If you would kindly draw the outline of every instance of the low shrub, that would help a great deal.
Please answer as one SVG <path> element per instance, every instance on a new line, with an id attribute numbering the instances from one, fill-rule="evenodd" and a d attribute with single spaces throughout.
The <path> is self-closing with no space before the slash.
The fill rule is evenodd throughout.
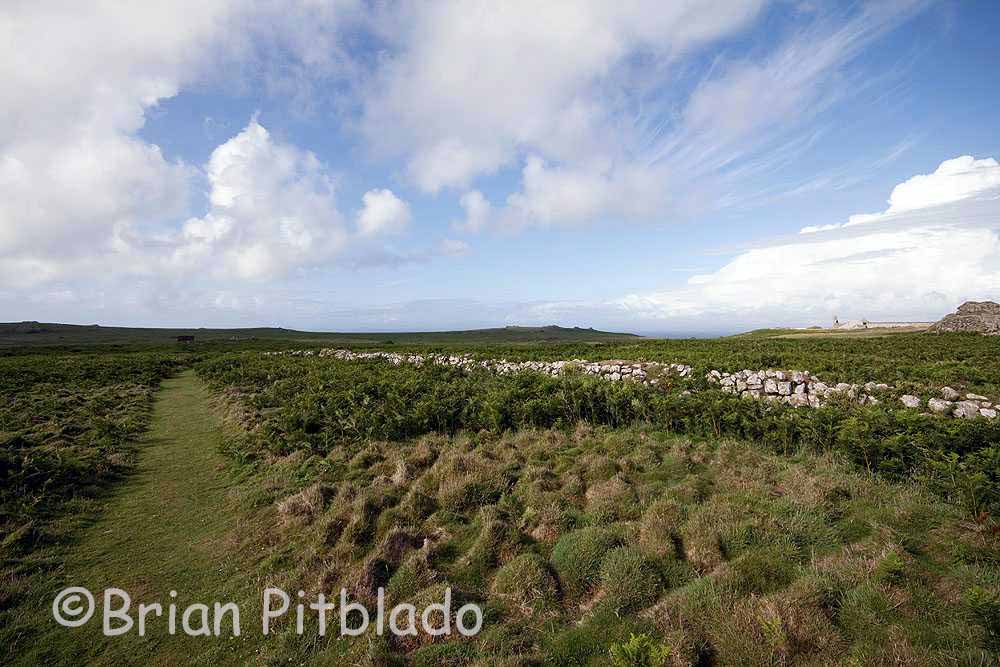
<path id="1" fill-rule="evenodd" d="M 202 376 L 221 389 L 237 386 L 247 391 L 250 406 L 260 412 L 261 428 L 258 437 L 240 443 L 235 455 L 243 461 L 305 448 L 324 453 L 342 444 L 405 439 L 436 432 L 453 434 L 459 431 L 497 433 L 531 428 L 570 427 L 582 421 L 616 428 L 646 421 L 676 433 L 752 440 L 783 454 L 806 448 L 816 451 L 837 450 L 858 466 L 895 480 L 922 474 L 944 494 L 962 501 L 971 512 L 1000 509 L 1000 447 L 1000 420 L 940 419 L 901 409 L 834 403 L 817 410 L 735 398 L 702 382 L 697 393 L 685 396 L 632 382 L 610 382 L 575 373 L 557 377 L 528 372 L 500 376 L 484 370 L 467 371 L 435 364 L 395 366 L 383 361 L 347 362 L 314 358 L 268 358 L 246 354 L 211 358 L 197 367 Z M 462 505 L 497 493 L 497 479 L 475 475 L 448 488 L 447 495 Z M 590 458 L 581 481 L 592 483 L 612 478 L 620 466 L 608 456 Z M 774 367 L 782 358 L 776 355 L 741 367 Z M 937 368 L 925 368 L 928 379 L 935 377 Z M 816 373 L 824 368 L 808 364 Z"/>
<path id="2" fill-rule="evenodd" d="M 644 513 L 640 521 L 639 546 L 649 555 L 659 558 L 674 558 L 678 557 L 679 535 L 679 528 L 685 519 L 685 514 L 681 505 L 672 499 L 662 499 L 652 504 Z"/>
<path id="3" fill-rule="evenodd" d="M 554 546 L 551 557 L 551 562 L 565 591 L 572 595 L 580 595 L 594 588 L 600 580 L 601 565 L 608 551 L 620 545 L 622 540 L 617 533 L 609 529 L 601 527 L 587 527 L 565 534 Z"/>
<path id="4" fill-rule="evenodd" d="M 793 549 L 787 546 L 769 545 L 748 551 L 730 563 L 732 569 L 730 581 L 737 590 L 744 594 L 753 593 L 766 593 L 783 588 L 795 577 L 795 555 Z"/>
<path id="5" fill-rule="evenodd" d="M 533 610 L 539 607 L 558 601 L 558 587 L 546 561 L 536 553 L 526 552 L 516 557 L 497 571 L 490 588 L 491 595 L 504 601 L 510 602 L 520 607 Z"/>
<path id="6" fill-rule="evenodd" d="M 600 583 L 604 596 L 603 603 L 620 612 L 633 612 L 648 606 L 655 601 L 662 589 L 662 580 L 653 563 L 638 549 L 628 546 L 612 549 L 603 560 L 600 569 Z"/>

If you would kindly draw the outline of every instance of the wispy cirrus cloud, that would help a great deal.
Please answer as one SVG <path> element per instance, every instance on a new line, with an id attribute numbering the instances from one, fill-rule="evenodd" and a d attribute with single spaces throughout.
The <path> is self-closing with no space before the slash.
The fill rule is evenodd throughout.
<path id="1" fill-rule="evenodd" d="M 687 93 L 662 94 L 676 83 L 672 65 L 703 42 L 672 50 L 669 28 L 662 36 L 662 50 L 649 49 L 639 40 L 623 40 L 615 54 L 627 63 L 627 54 L 637 56 L 634 63 L 655 73 L 639 77 L 622 64 L 616 72 L 626 71 L 611 94 L 602 86 L 609 64 L 584 63 L 567 80 L 552 84 L 555 90 L 573 90 L 562 99 L 544 98 L 549 106 L 529 110 L 531 117 L 575 134 L 567 147 L 559 145 L 556 130 L 536 136 L 523 133 L 514 116 L 507 127 L 502 109 L 454 108 L 462 117 L 448 123 L 449 110 L 438 110 L 440 122 L 459 127 L 469 123 L 502 149 L 482 151 L 482 165 L 458 159 L 450 163 L 462 169 L 461 179 L 433 179 L 431 190 L 464 184 L 478 175 L 520 163 L 521 187 L 501 202 L 476 201 L 464 226 L 469 229 L 502 226 L 578 224 L 610 219 L 618 221 L 660 221 L 762 202 L 761 190 L 770 187 L 772 200 L 819 184 L 820 174 L 782 186 L 773 185 L 781 171 L 800 163 L 822 132 L 815 122 L 831 109 L 870 94 L 877 96 L 881 78 L 867 73 L 863 79 L 850 69 L 855 58 L 873 43 L 928 5 L 927 1 L 910 1 L 860 5 L 848 16 L 820 13 L 775 38 L 775 45 L 733 58 L 719 56 Z M 761 7 L 746 7 L 737 23 L 731 15 L 702 36 L 706 42 L 724 38 L 758 16 Z M 399 138 L 417 157 L 410 170 L 419 172 L 422 147 L 435 132 L 422 128 L 420 136 Z M 475 151 L 475 142 L 449 135 L 450 152 Z M 590 99 L 595 90 L 607 97 Z"/>

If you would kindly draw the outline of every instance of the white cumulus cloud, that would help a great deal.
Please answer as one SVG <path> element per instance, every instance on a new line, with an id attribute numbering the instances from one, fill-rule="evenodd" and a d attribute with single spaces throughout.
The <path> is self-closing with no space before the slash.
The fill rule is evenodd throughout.
<path id="1" fill-rule="evenodd" d="M 964 157 L 946 161 L 932 175 L 915 177 L 895 187 L 887 212 L 867 216 L 864 222 L 816 228 L 795 240 L 744 251 L 713 273 L 693 276 L 685 287 L 628 295 L 612 305 L 640 319 L 681 321 L 720 317 L 756 325 L 797 325 L 823 323 L 837 313 L 842 317 L 881 319 L 936 319 L 966 299 L 1000 298 L 1000 187 L 995 160 Z M 914 184 L 926 184 L 926 191 Z"/>
<path id="2" fill-rule="evenodd" d="M 398 233 L 404 230 L 409 224 L 412 217 L 409 205 L 404 201 L 400 199 L 389 189 L 373 189 L 363 195 L 363 208 L 359 211 L 356 221 L 359 233 L 366 236 L 373 236 L 390 233 Z"/>
<path id="3" fill-rule="evenodd" d="M 460 196 L 459 203 L 464 213 L 464 219 L 453 224 L 458 229 L 469 231 L 478 231 L 490 224 L 493 216 L 493 209 L 490 203 L 480 191 L 472 190 Z"/>
<path id="4" fill-rule="evenodd" d="M 333 178 L 315 155 L 289 144 L 274 141 L 265 128 L 254 119 L 243 131 L 214 150 L 206 169 L 210 187 L 210 208 L 206 215 L 188 220 L 183 226 L 180 243 L 170 258 L 175 268 L 206 267 L 219 278 L 258 279 L 280 277 L 295 269 L 319 265 L 335 257 L 346 245 L 347 233 L 335 203 Z"/>
<path id="5" fill-rule="evenodd" d="M 1000 187 L 1000 164 L 993 158 L 977 160 L 973 157 L 966 155 L 942 162 L 932 174 L 915 176 L 896 186 L 893 190 L 889 200 L 890 205 L 886 213 L 897 213 L 965 199 L 981 192 Z"/>
<path id="6" fill-rule="evenodd" d="M 967 155 L 943 161 L 933 173 L 916 175 L 894 187 L 888 201 L 889 206 L 884 212 L 852 215 L 846 223 L 802 227 L 801 233 L 811 233 L 876 222 L 897 214 L 960 201 L 1000 188 L 1000 164 L 993 158 L 978 159 Z"/>
<path id="7" fill-rule="evenodd" d="M 4 286 L 27 287 L 53 280 L 105 274 L 108 266 L 118 269 L 144 268 L 151 247 L 160 245 L 176 222 L 189 215 L 201 175 L 196 167 L 165 158 L 159 147 L 139 137 L 148 112 L 189 85 L 207 81 L 232 85 L 231 74 L 249 72 L 257 85 L 282 88 L 285 77 L 268 68 L 293 71 L 307 64 L 311 72 L 327 73 L 339 66 L 334 36 L 342 23 L 359 11 L 351 0 L 319 7 L 313 2 L 250 3 L 245 0 L 178 0 L 174 2 L 28 2 L 14 0 L 0 4 L 0 148 L 0 276 Z M 241 271 L 249 273 L 272 259 L 270 250 L 245 248 Z M 284 221 L 284 239 L 290 245 L 311 243 L 294 221 Z M 222 234 L 227 222 L 208 220 L 191 234 Z M 212 174 L 214 194 L 224 197 L 226 177 Z"/>

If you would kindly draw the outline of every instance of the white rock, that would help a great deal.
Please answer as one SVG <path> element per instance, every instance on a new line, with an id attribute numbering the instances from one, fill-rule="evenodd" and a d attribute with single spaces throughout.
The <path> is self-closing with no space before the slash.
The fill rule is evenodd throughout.
<path id="1" fill-rule="evenodd" d="M 956 404 L 954 410 L 954 416 L 965 418 L 973 418 L 978 416 L 980 408 L 977 402 L 971 401 L 961 401 Z"/>
<path id="2" fill-rule="evenodd" d="M 997 418 L 997 410 L 990 408 L 982 408 L 978 411 L 980 415 L 989 419 Z"/>
<path id="3" fill-rule="evenodd" d="M 921 400 L 919 397 L 912 395 L 904 395 L 900 397 L 900 401 L 908 408 L 921 408 Z"/>
<path id="4" fill-rule="evenodd" d="M 950 387 L 946 386 L 941 388 L 941 394 L 944 399 L 948 401 L 957 401 L 960 397 L 960 393 Z"/>
<path id="5" fill-rule="evenodd" d="M 928 401 L 928 407 L 934 414 L 946 414 L 950 413 L 954 406 L 953 402 L 936 398 L 933 398 Z"/>

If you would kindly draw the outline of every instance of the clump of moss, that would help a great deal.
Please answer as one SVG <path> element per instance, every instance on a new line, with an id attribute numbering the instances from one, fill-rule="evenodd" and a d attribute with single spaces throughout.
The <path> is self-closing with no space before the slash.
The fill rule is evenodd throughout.
<path id="1" fill-rule="evenodd" d="M 374 538 L 376 523 L 383 505 L 384 500 L 372 492 L 363 492 L 354 500 L 347 523 L 343 530 L 342 538 L 352 545 L 358 546 L 368 543 Z"/>
<path id="2" fill-rule="evenodd" d="M 485 660 L 482 664 L 505 664 L 504 658 L 512 659 L 510 664 L 515 665 L 525 664 L 521 661 L 516 661 L 516 656 L 530 652 L 536 640 L 537 632 L 525 627 L 519 623 L 510 623 L 506 624 L 494 624 L 489 627 L 485 627 L 478 637 L 479 656 Z"/>
<path id="3" fill-rule="evenodd" d="M 439 608 L 431 609 L 427 619 L 429 627 L 439 629 L 447 626 L 451 628 L 452 636 L 457 636 L 457 611 L 468 602 L 477 602 L 482 609 L 483 604 L 471 598 L 460 588 L 455 587 L 453 582 L 442 581 L 419 591 L 405 600 L 418 610 L 414 623 L 419 634 L 396 638 L 401 649 L 408 652 L 417 648 L 433 644 L 441 645 L 441 635 L 433 636 L 425 632 L 421 613 L 431 605 L 443 604 L 450 595 L 450 615 L 447 619 Z M 462 655 L 469 657 L 474 648 L 474 644 L 462 641 L 460 645 L 467 647 L 468 653 L 461 651 Z M 455 664 L 450 662 L 425 662 L 419 664 Z M 465 661 L 457 664 L 467 664 Z"/>
<path id="4" fill-rule="evenodd" d="M 887 628 L 895 617 L 894 605 L 885 592 L 871 583 L 863 583 L 843 593 L 836 615 L 836 620 L 842 631 L 849 637 L 855 640 L 880 641 L 884 639 Z"/>
<path id="5" fill-rule="evenodd" d="M 639 536 L 639 546 L 648 555 L 659 558 L 671 558 L 676 557 L 679 543 L 678 529 L 684 519 L 684 512 L 682 507 L 675 501 L 671 499 L 661 499 L 650 506 L 642 516 L 640 523 Z"/>
<path id="6" fill-rule="evenodd" d="M 414 652 L 411 657 L 411 664 L 415 667 L 439 667 L 460 666 L 469 664 L 474 656 L 475 648 L 471 642 L 455 640 L 441 643 L 437 643 L 422 647 Z"/>
<path id="7" fill-rule="evenodd" d="M 901 582 L 905 575 L 907 564 L 903 557 L 895 550 L 887 550 L 878 561 L 875 567 L 874 573 L 877 580 L 884 583 L 892 584 Z"/>
<path id="8" fill-rule="evenodd" d="M 322 484 L 316 483 L 290 496 L 278 504 L 278 513 L 286 518 L 291 517 L 299 517 L 306 521 L 310 521 L 323 510 L 328 499 L 335 494 L 336 489 Z"/>
<path id="9" fill-rule="evenodd" d="M 795 578 L 795 551 L 788 546 L 776 544 L 754 549 L 745 553 L 731 562 L 730 582 L 740 593 L 766 593 L 781 589 Z"/>
<path id="10" fill-rule="evenodd" d="M 519 607 L 533 612 L 541 605 L 555 602 L 559 596 L 556 582 L 549 569 L 547 562 L 538 554 L 527 552 L 516 557 L 497 571 L 490 589 L 491 595 L 502 600 L 513 603 Z"/>
<path id="11" fill-rule="evenodd" d="M 987 588 L 975 585 L 964 594 L 964 603 L 973 621 L 985 629 L 991 647 L 1000 653 L 1000 591 L 987 589 Z"/>
<path id="12" fill-rule="evenodd" d="M 480 511 L 476 520 L 479 526 L 478 535 L 462 562 L 475 567 L 492 568 L 509 560 L 518 552 L 521 541 L 520 532 L 510 524 L 506 515 L 495 506 L 486 506 Z"/>
<path id="13" fill-rule="evenodd" d="M 552 551 L 551 562 L 565 591 L 573 595 L 579 595 L 593 588 L 599 581 L 601 564 L 608 551 L 622 544 L 620 536 L 612 530 L 601 527 L 589 527 L 567 533 L 558 541 Z"/>
<path id="14" fill-rule="evenodd" d="M 408 465 L 420 470 L 429 467 L 435 462 L 442 447 L 449 444 L 448 439 L 438 434 L 429 434 L 424 436 L 414 444 L 412 448 L 406 456 L 405 460 Z"/>
<path id="15" fill-rule="evenodd" d="M 529 506 L 521 516 L 521 529 L 530 535 L 536 541 L 550 545 L 555 543 L 562 534 L 576 526 L 580 518 L 580 512 L 563 499 L 559 499 L 541 506 L 538 510 Z"/>
<path id="16" fill-rule="evenodd" d="M 587 481 L 592 483 L 611 479 L 618 471 L 618 467 L 616 463 L 605 455 L 587 455 L 582 462 L 586 465 L 584 476 Z"/>
<path id="17" fill-rule="evenodd" d="M 361 470 L 365 471 L 370 469 L 377 464 L 383 461 L 385 457 L 381 447 L 378 443 L 372 443 L 359 450 L 349 463 L 350 467 L 356 470 Z"/>
<path id="18" fill-rule="evenodd" d="M 438 492 L 437 499 L 441 506 L 456 511 L 465 511 L 496 503 L 509 485 L 509 480 L 497 470 L 481 469 L 443 479 Z"/>
<path id="19" fill-rule="evenodd" d="M 387 595 L 394 601 L 400 601 L 410 598 L 418 592 L 432 585 L 437 579 L 439 575 L 430 565 L 426 555 L 422 550 L 410 555 L 395 571 L 386 586 Z"/>
<path id="20" fill-rule="evenodd" d="M 581 627 L 571 627 L 549 637 L 546 642 L 544 651 L 545 659 L 542 664 L 549 666 L 601 664 L 592 662 L 595 658 L 607 655 L 608 649 L 602 629 L 590 625 Z"/>
<path id="21" fill-rule="evenodd" d="M 588 489 L 586 493 L 587 504 L 585 509 L 594 524 L 607 525 L 624 520 L 637 518 L 639 509 L 636 497 L 630 483 L 622 475 L 617 475 L 609 480 L 595 484 Z"/>
<path id="22" fill-rule="evenodd" d="M 398 507 L 401 514 L 412 523 L 420 523 L 432 514 L 438 508 L 432 480 L 425 476 L 419 478 L 410 484 Z"/>
<path id="23" fill-rule="evenodd" d="M 662 580 L 653 563 L 637 548 L 629 546 L 623 546 L 611 550 L 603 560 L 600 570 L 601 588 L 605 595 L 604 602 L 619 612 L 628 612 L 641 609 L 654 602 L 662 589 Z"/>

